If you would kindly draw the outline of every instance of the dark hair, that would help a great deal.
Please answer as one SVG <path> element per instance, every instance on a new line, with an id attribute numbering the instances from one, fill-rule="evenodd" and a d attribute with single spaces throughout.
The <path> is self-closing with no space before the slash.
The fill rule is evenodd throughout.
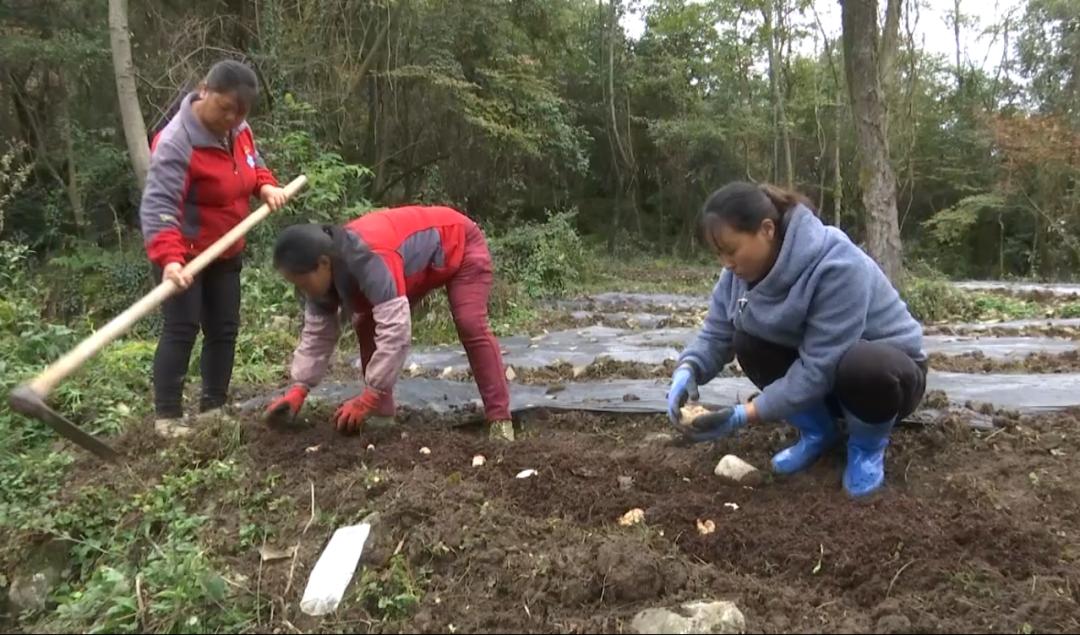
<path id="1" fill-rule="evenodd" d="M 222 60 L 213 65 L 203 81 L 207 89 L 214 92 L 233 94 L 245 110 L 250 110 L 257 99 L 259 90 L 257 75 L 251 67 L 239 61 L 233 60 Z"/>
<path id="2" fill-rule="evenodd" d="M 307 274 L 318 268 L 320 257 L 334 255 L 334 246 L 331 227 L 317 224 L 300 224 L 287 227 L 278 235 L 273 252 L 273 264 L 276 269 L 295 274 Z"/>
<path id="3" fill-rule="evenodd" d="M 746 182 L 733 182 L 713 192 L 702 207 L 701 214 L 702 239 L 708 244 L 708 236 L 717 223 L 725 225 L 737 231 L 747 233 L 756 232 L 766 219 L 772 220 L 779 228 L 782 237 L 787 213 L 796 206 L 801 204 L 816 214 L 810 201 L 801 194 L 769 184 L 758 184 Z"/>

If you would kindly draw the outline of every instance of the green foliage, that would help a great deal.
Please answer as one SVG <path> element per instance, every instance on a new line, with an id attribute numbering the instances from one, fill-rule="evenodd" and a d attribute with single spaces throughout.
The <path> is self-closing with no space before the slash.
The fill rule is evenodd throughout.
<path id="1" fill-rule="evenodd" d="M 77 559 L 82 565 L 83 580 L 61 593 L 51 627 L 57 629 L 96 632 L 197 632 L 235 630 L 250 622 L 249 598 L 236 596 L 198 542 L 200 531 L 208 519 L 187 509 L 186 502 L 200 501 L 200 494 L 222 490 L 243 475 L 233 462 L 215 461 L 203 466 L 164 474 L 159 484 L 126 498 L 91 490 L 74 509 L 58 511 L 40 529 L 74 541 Z M 139 615 L 135 579 L 144 597 L 146 615 Z"/>
<path id="2" fill-rule="evenodd" d="M 409 616 L 419 604 L 422 598 L 422 588 L 426 572 L 421 571 L 419 580 L 410 567 L 403 553 L 391 557 L 389 566 L 379 571 L 365 569 L 357 586 L 358 600 L 375 619 L 389 621 L 400 620 Z"/>
<path id="3" fill-rule="evenodd" d="M 122 250 L 108 249 L 87 245 L 83 245 L 52 258 L 46 264 L 44 275 L 49 291 L 48 313 L 58 319 L 71 322 L 84 322 L 93 327 L 99 327 L 116 316 L 151 290 L 155 284 L 152 268 L 140 246 Z M 158 325 L 152 321 L 139 324 L 141 334 L 149 334 Z"/>
<path id="4" fill-rule="evenodd" d="M 935 240 L 943 245 L 950 246 L 956 246 L 963 243 L 969 235 L 970 230 L 979 220 L 980 214 L 984 211 L 1000 211 L 1005 205 L 1005 200 L 999 194 L 979 194 L 963 198 L 951 207 L 941 211 L 923 223 L 930 231 L 930 236 Z"/>
<path id="5" fill-rule="evenodd" d="M 535 297 L 557 294 L 566 290 L 580 277 L 584 264 L 584 247 L 575 227 L 576 211 L 551 213 L 544 223 L 524 223 L 515 225 L 513 229 L 491 240 L 491 246 L 497 269 L 505 283 L 521 286 L 528 296 Z"/>
<path id="6" fill-rule="evenodd" d="M 947 280 L 942 277 L 917 277 L 909 276 L 903 283 L 900 290 L 902 296 L 913 316 L 922 323 L 933 323 L 948 320 L 956 320 L 963 321 L 969 319 L 976 311 L 970 296 L 957 289 Z"/>
<path id="7" fill-rule="evenodd" d="M 293 222 L 310 222 L 339 224 L 356 217 L 371 209 L 371 204 L 364 194 L 372 173 L 368 168 L 346 161 L 339 152 L 330 149 L 311 132 L 310 125 L 320 116 L 311 105 L 298 99 L 291 93 L 286 93 L 282 102 L 282 109 L 275 121 L 269 122 L 259 137 L 260 151 L 283 184 L 301 174 L 307 174 L 308 184 L 301 197 L 291 202 L 283 216 Z"/>

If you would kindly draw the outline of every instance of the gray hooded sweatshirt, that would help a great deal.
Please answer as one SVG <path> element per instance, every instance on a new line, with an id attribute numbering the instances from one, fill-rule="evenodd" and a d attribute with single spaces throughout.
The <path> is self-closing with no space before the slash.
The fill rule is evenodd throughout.
<path id="1" fill-rule="evenodd" d="M 680 356 L 679 363 L 688 363 L 694 370 L 699 384 L 710 382 L 735 355 L 731 345 L 736 329 L 768 341 L 798 350 L 798 358 L 783 377 L 763 389 L 754 402 L 759 417 L 765 421 L 777 421 L 812 407 L 833 391 L 836 369 L 842 357 L 857 341 L 866 340 L 894 346 L 917 362 L 925 361 L 921 327 L 877 264 L 837 228 L 826 226 L 806 207 L 799 205 L 788 214 L 788 222 L 778 259 L 768 274 L 752 288 L 726 269 L 712 292 L 711 306 L 702 331 Z"/>

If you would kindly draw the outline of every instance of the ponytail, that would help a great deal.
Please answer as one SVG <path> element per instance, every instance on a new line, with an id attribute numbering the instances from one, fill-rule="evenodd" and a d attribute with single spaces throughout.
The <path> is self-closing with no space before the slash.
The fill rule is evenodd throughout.
<path id="1" fill-rule="evenodd" d="M 746 182 L 733 182 L 715 191 L 706 201 L 701 210 L 701 228 L 703 241 L 708 244 L 708 237 L 718 223 L 740 232 L 749 233 L 758 231 L 765 220 L 771 220 L 778 226 L 778 236 L 782 238 L 789 214 L 795 207 L 802 205 L 817 214 L 811 202 L 802 194 L 770 184 L 758 184 Z"/>

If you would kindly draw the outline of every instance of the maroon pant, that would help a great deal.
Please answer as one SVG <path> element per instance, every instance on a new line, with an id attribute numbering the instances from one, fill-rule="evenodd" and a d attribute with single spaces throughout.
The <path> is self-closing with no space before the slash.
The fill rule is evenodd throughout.
<path id="1" fill-rule="evenodd" d="M 509 392 L 499 345 L 490 327 L 488 316 L 488 303 L 493 280 L 493 266 L 486 240 L 478 227 L 474 226 L 467 230 L 463 260 L 459 269 L 446 285 L 450 308 L 460 340 L 464 347 L 485 408 L 485 416 L 488 421 L 510 420 Z M 361 351 L 361 360 L 365 369 L 375 350 L 375 321 L 369 318 L 356 321 L 356 331 Z M 392 415 L 394 411 L 393 396 L 388 394 L 380 404 L 378 415 Z"/>

